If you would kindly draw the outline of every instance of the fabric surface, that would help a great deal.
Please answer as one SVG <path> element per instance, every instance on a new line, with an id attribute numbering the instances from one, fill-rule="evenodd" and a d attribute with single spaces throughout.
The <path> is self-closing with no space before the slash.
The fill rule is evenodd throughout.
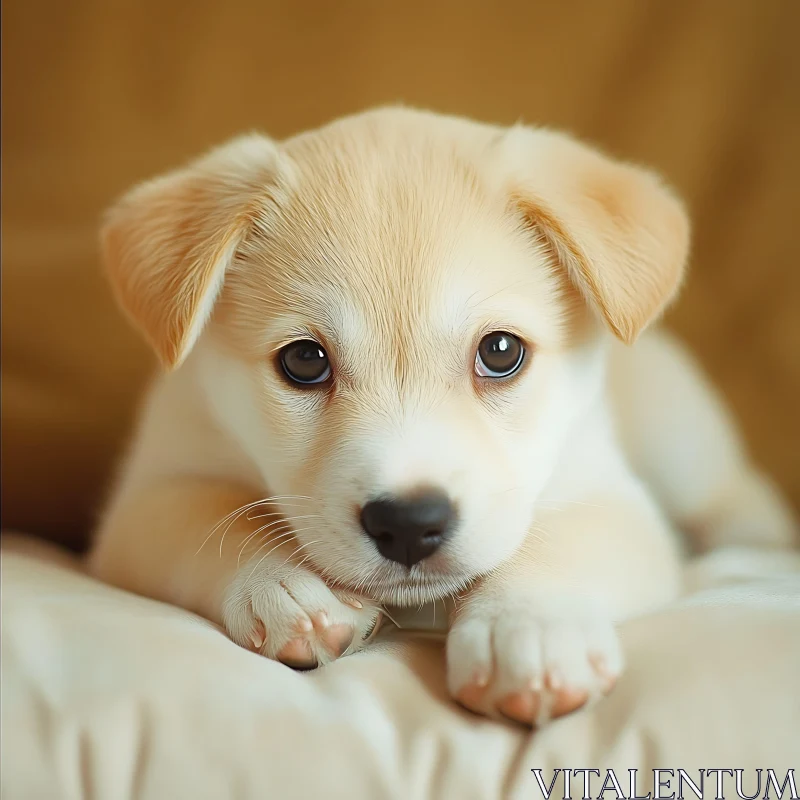
<path id="1" fill-rule="evenodd" d="M 75 560 L 55 548 L 21 538 L 5 537 L 2 555 L 2 797 L 7 798 L 136 798 L 142 800 L 225 798 L 445 798 L 542 797 L 531 770 L 539 767 L 548 783 L 555 768 L 599 768 L 627 779 L 629 769 L 686 769 L 691 776 L 706 768 L 743 769 L 749 794 L 758 768 L 773 768 L 779 776 L 800 765 L 800 635 L 800 556 L 770 558 L 746 580 L 701 591 L 684 604 L 623 626 L 628 671 L 610 697 L 590 710 L 570 716 L 533 734 L 511 725 L 479 719 L 459 709 L 446 698 L 441 642 L 390 632 L 368 650 L 312 672 L 299 673 L 234 646 L 217 628 L 181 610 L 110 588 L 83 575 Z M 711 587 L 719 570 L 699 569 L 697 579 Z M 652 774 L 642 772 L 641 793 L 652 790 Z M 573 797 L 581 797 L 581 779 L 573 779 Z"/>
<path id="2" fill-rule="evenodd" d="M 688 200 L 696 230 L 691 278 L 669 324 L 689 342 L 730 400 L 759 459 L 800 503 L 800 434 L 800 312 L 800 238 L 796 233 L 800 127 L 800 3 L 783 0 L 674 0 L 668 3 L 619 0 L 579 4 L 517 0 L 466 4 L 452 0 L 394 3 L 183 0 L 6 0 L 2 5 L 2 296 L 2 513 L 4 525 L 79 543 L 90 529 L 152 360 L 114 308 L 96 262 L 96 233 L 102 211 L 126 187 L 237 133 L 256 128 L 281 137 L 374 104 L 399 101 L 509 124 L 518 119 L 561 127 L 662 172 Z"/>

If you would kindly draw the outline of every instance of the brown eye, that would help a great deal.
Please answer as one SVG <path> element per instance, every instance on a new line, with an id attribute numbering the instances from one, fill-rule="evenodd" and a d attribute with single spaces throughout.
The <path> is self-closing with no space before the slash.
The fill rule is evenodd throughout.
<path id="1" fill-rule="evenodd" d="M 287 345 L 280 351 L 280 363 L 287 377 L 296 384 L 307 385 L 324 383 L 331 375 L 331 369 L 328 357 L 324 349 L 316 342 L 312 340 L 300 340 Z"/>
<path id="2" fill-rule="evenodd" d="M 514 335 L 504 332 L 494 332 L 487 335 L 481 340 L 476 354 L 475 365 L 475 371 L 478 376 L 490 378 L 501 378 L 508 377 L 516 372 L 522 364 L 525 356 L 525 350 L 519 339 Z"/>

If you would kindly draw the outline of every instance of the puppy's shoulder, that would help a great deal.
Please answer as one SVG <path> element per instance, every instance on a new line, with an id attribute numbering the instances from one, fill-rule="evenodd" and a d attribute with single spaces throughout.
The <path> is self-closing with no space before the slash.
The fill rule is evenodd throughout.
<path id="1" fill-rule="evenodd" d="M 258 482 L 254 466 L 229 434 L 217 420 L 198 374 L 196 365 L 191 358 L 176 371 L 159 375 L 150 386 L 144 398 L 135 431 L 122 466 L 121 483 L 138 483 L 189 475 L 213 478 L 249 485 Z"/>

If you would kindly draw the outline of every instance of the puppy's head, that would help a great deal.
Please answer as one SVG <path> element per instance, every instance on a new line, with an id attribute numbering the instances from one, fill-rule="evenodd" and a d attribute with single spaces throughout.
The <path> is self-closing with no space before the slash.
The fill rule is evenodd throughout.
<path id="1" fill-rule="evenodd" d="M 105 258 L 120 302 L 168 368 L 178 367 L 189 356 L 215 417 L 253 461 L 269 494 L 305 499 L 301 510 L 290 500 L 285 510 L 308 563 L 332 580 L 388 602 L 415 602 L 452 591 L 499 564 L 519 546 L 533 519 L 536 504 L 577 419 L 601 389 L 604 343 L 609 331 L 629 343 L 664 308 L 680 284 L 688 243 L 687 222 L 681 207 L 651 174 L 619 164 L 560 134 L 520 127 L 504 129 L 408 110 L 382 110 L 346 119 L 278 145 L 260 135 L 238 139 L 188 167 L 135 189 L 110 213 L 104 233 Z"/>

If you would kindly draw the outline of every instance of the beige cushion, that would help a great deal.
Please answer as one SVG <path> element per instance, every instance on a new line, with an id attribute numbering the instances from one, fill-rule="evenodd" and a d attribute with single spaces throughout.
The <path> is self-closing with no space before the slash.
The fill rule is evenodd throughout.
<path id="1" fill-rule="evenodd" d="M 290 797 L 404 798 L 541 797 L 530 769 L 542 768 L 548 781 L 553 768 L 613 768 L 625 787 L 629 770 L 722 768 L 772 768 L 784 775 L 800 756 L 800 565 L 786 558 L 783 576 L 767 568 L 762 578 L 708 591 L 688 603 L 624 626 L 623 639 L 630 667 L 608 700 L 532 734 L 514 726 L 480 719 L 457 708 L 445 695 L 441 643 L 391 633 L 367 651 L 311 673 L 299 673 L 236 647 L 211 625 L 183 611 L 115 590 L 84 576 L 71 558 L 28 541 L 7 539 L 2 557 L 2 797 L 21 798 L 133 797 L 142 800 Z M 641 773 L 639 789 L 652 790 L 652 773 Z M 573 797 L 581 797 L 579 777 L 573 784 Z M 731 783 L 725 797 L 735 796 Z"/>

